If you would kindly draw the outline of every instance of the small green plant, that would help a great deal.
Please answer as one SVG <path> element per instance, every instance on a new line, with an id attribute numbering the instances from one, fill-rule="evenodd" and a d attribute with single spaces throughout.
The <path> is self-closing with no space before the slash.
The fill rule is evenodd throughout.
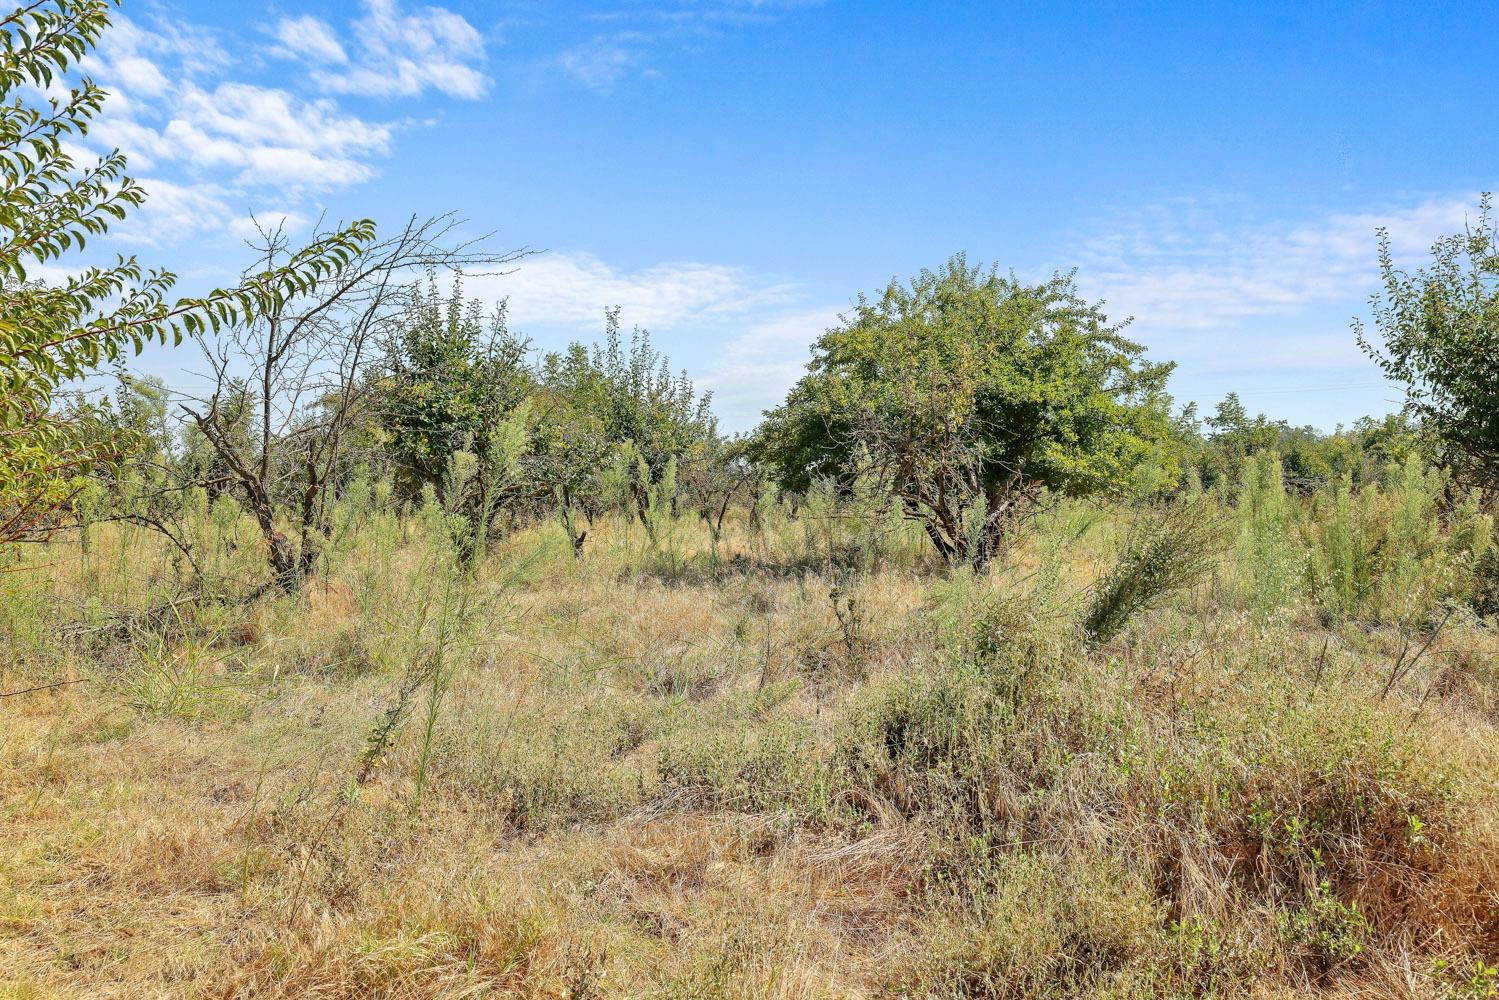
<path id="1" fill-rule="evenodd" d="M 1082 620 L 1082 630 L 1089 644 L 1101 644 L 1116 636 L 1132 618 L 1169 593 L 1195 585 L 1210 569 L 1222 545 L 1222 526 L 1201 501 L 1189 501 L 1151 511 L 1135 522 L 1116 565 L 1097 585 Z"/>
<path id="2" fill-rule="evenodd" d="M 221 671 L 213 648 L 216 637 L 198 635 L 173 604 L 171 628 L 138 630 L 133 646 L 139 661 L 125 678 L 126 703 L 142 713 L 194 721 L 232 717 L 242 712 L 250 678 L 227 676 Z"/>
<path id="3" fill-rule="evenodd" d="M 1439 958 L 1433 964 L 1433 978 L 1440 984 L 1442 1000 L 1487 1000 L 1499 996 L 1499 967 L 1480 961 L 1460 965 L 1445 958 Z"/>
<path id="4" fill-rule="evenodd" d="M 1379 546 L 1370 529 L 1372 518 L 1369 501 L 1378 495 L 1372 492 L 1355 498 L 1350 477 L 1344 475 L 1333 487 L 1328 514 L 1311 541 L 1312 552 L 1308 565 L 1312 592 L 1324 619 L 1332 625 L 1353 619 L 1362 612 L 1377 579 Z"/>
<path id="5" fill-rule="evenodd" d="M 683 560 L 678 546 L 677 531 L 678 522 L 677 511 L 678 500 L 677 461 L 675 457 L 669 458 L 659 478 L 653 482 L 644 458 L 637 455 L 637 478 L 645 500 L 642 512 L 642 519 L 651 553 L 662 561 L 669 574 L 674 575 L 681 569 Z"/>
<path id="6" fill-rule="evenodd" d="M 1278 915 L 1282 936 L 1291 943 L 1308 948 L 1325 969 L 1358 957 L 1362 953 L 1373 928 L 1355 900 L 1344 904 L 1332 891 L 1330 883 L 1325 879 L 1318 882 L 1311 900 L 1304 906 Z"/>

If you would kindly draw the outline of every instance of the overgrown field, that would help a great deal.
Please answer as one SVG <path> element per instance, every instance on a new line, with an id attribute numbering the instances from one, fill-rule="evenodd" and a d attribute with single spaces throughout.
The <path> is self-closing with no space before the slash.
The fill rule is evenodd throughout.
<path id="1" fill-rule="evenodd" d="M 571 997 L 1489 997 L 1499 979 L 1499 639 L 1480 615 L 1489 520 L 1472 505 L 1438 517 L 1439 486 L 1415 464 L 1358 494 L 1285 495 L 1268 459 L 1237 496 L 1178 498 L 1171 507 L 1062 503 L 1019 532 L 984 574 L 936 565 L 923 535 L 902 522 L 850 515 L 832 498 L 732 513 L 722 537 L 664 513 L 652 532 L 614 516 L 594 524 L 581 561 L 557 521 L 516 526 L 470 574 L 438 508 L 392 513 L 381 488 L 348 490 L 321 568 L 300 594 L 242 602 L 192 598 L 172 549 L 144 530 L 109 523 L 29 549 L 0 586 L 0 996 Z M 228 500 L 196 515 L 197 549 L 221 578 L 265 572 L 256 527 Z"/>

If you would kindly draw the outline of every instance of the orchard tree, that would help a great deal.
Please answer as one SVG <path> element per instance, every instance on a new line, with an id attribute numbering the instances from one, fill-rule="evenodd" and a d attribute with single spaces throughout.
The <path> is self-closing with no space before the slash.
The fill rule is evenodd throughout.
<path id="1" fill-rule="evenodd" d="M 618 309 L 607 312 L 605 342 L 590 350 L 577 343 L 544 359 L 541 380 L 547 401 L 542 411 L 552 415 L 553 425 L 545 451 L 554 482 L 569 495 L 563 506 L 601 509 L 612 498 L 607 496 L 612 479 L 627 493 L 629 506 L 643 524 L 648 524 L 652 496 L 670 470 L 681 476 L 692 463 L 703 461 L 718 440 L 708 394 L 699 395 L 685 373 L 672 375 L 667 359 L 652 346 L 648 333 L 637 328 L 626 347 L 620 332 Z M 611 462 L 620 475 L 606 476 L 604 470 Z"/>
<path id="2" fill-rule="evenodd" d="M 316 567 L 332 530 L 331 509 L 338 474 L 344 469 L 349 439 L 373 418 L 377 351 L 423 306 L 411 276 L 438 270 L 455 271 L 510 263 L 524 252 L 490 252 L 478 241 L 457 238 L 462 223 L 450 215 L 421 220 L 414 217 L 391 235 L 368 240 L 292 294 L 280 295 L 249 322 L 232 322 L 220 337 L 196 337 L 214 379 L 209 392 L 181 406 L 227 470 L 230 484 L 260 526 L 275 586 L 292 593 Z M 268 271 L 300 257 L 279 229 L 262 233 L 261 255 Z M 250 415 L 250 437 L 239 437 L 247 403 Z"/>
<path id="3" fill-rule="evenodd" d="M 774 470 L 782 486 L 800 492 L 821 477 L 847 485 L 873 476 L 900 505 L 903 515 L 920 523 L 944 560 L 983 565 L 996 553 L 1008 527 L 1044 493 L 1082 495 L 1124 486 L 1133 468 L 1152 453 L 1171 428 L 1165 383 L 1173 366 L 1147 362 L 1140 346 L 1125 338 L 1097 307 L 1079 299 L 1070 274 L 1033 286 L 970 263 L 960 254 L 936 272 L 924 271 L 907 286 L 894 281 L 874 300 L 861 297 L 851 314 L 817 341 L 807 374 L 760 429 L 753 454 Z"/>
<path id="4" fill-rule="evenodd" d="M 43 535 L 58 522 L 90 471 L 117 457 L 129 444 L 101 431 L 96 411 L 57 406 L 60 387 L 153 341 L 171 340 L 248 320 L 316 281 L 371 238 L 371 225 L 363 221 L 320 240 L 278 266 L 248 276 L 240 286 L 196 299 L 168 300 L 175 278 L 170 272 L 145 269 L 133 256 L 106 266 L 74 266 L 71 275 L 49 284 L 33 277 L 42 266 L 69 268 L 74 254 L 90 246 L 145 199 L 145 191 L 127 176 L 125 159 L 117 150 L 90 162 L 75 161 L 74 152 L 103 107 L 107 93 L 86 77 L 75 81 L 70 75 L 108 27 L 112 5 L 108 0 L 34 0 L 0 17 L 0 546 Z"/>
<path id="5" fill-rule="evenodd" d="M 713 556 L 717 559 L 730 512 L 738 506 L 752 508 L 758 490 L 761 485 L 759 471 L 749 457 L 750 440 L 741 436 L 731 439 L 714 438 L 697 459 L 686 466 L 680 478 L 682 492 L 709 531 Z"/>
<path id="6" fill-rule="evenodd" d="M 534 480 L 548 491 L 551 499 L 569 538 L 575 558 L 582 559 L 592 522 L 613 502 L 608 474 L 616 452 L 597 404 L 604 397 L 603 375 L 583 345 L 574 343 L 565 352 L 549 354 L 542 362 L 537 397 L 538 430 L 534 438 L 531 459 Z"/>
<path id="7" fill-rule="evenodd" d="M 411 288 L 409 303 L 386 344 L 376 403 L 385 446 L 395 464 L 407 499 L 417 497 L 430 484 L 443 502 L 451 455 L 462 450 L 475 454 L 481 463 L 494 451 L 492 440 L 503 421 L 530 394 L 534 379 L 526 364 L 527 341 L 509 331 L 503 302 L 486 320 L 481 302 L 464 299 L 461 278 L 455 277 L 450 295 L 440 292 L 434 275 L 428 275 L 426 289 Z"/>
<path id="8" fill-rule="evenodd" d="M 1379 230 L 1379 261 L 1384 287 L 1370 299 L 1378 340 L 1371 339 L 1360 321 L 1354 323 L 1358 344 L 1379 364 L 1389 378 L 1405 385 L 1407 410 L 1441 443 L 1441 458 L 1463 476 L 1493 493 L 1499 490 L 1499 228 L 1493 215 L 1491 196 L 1482 196 L 1477 217 L 1464 232 L 1435 241 L 1430 266 L 1411 273 L 1395 265 L 1386 230 Z"/>

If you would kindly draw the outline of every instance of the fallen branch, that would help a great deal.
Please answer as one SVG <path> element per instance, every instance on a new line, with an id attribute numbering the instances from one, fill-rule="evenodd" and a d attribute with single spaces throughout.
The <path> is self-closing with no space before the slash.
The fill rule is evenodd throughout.
<path id="1" fill-rule="evenodd" d="M 0 698 L 16 697 L 21 695 L 54 689 L 82 682 L 87 678 L 73 678 L 75 679 L 62 680 L 15 691 L 7 692 L 0 692 Z"/>

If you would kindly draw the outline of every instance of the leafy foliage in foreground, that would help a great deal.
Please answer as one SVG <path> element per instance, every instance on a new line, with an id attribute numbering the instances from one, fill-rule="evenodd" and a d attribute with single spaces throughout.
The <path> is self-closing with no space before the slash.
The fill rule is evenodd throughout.
<path id="1" fill-rule="evenodd" d="M 1374 321 L 1383 343 L 1369 340 L 1361 324 L 1355 324 L 1359 343 L 1392 379 L 1407 387 L 1407 407 L 1443 442 L 1446 461 L 1490 490 L 1499 490 L 1499 304 L 1499 224 L 1493 216 L 1491 197 L 1484 195 L 1476 218 L 1465 232 L 1441 238 L 1433 245 L 1431 265 L 1412 274 L 1396 266 L 1386 232 L 1380 231 L 1379 258 L 1384 288 L 1371 301 Z"/>
<path id="2" fill-rule="evenodd" d="M 90 163 L 77 163 L 68 150 L 86 135 L 107 94 L 87 77 L 70 86 L 68 77 L 110 24 L 108 0 L 42 0 L 0 17 L 0 247 L 0 545 L 44 531 L 53 512 L 79 488 L 79 477 L 115 454 L 119 443 L 99 434 L 87 410 L 66 417 L 56 412 L 54 394 L 60 385 L 153 340 L 162 341 L 243 323 L 337 269 L 373 237 L 373 224 L 362 220 L 299 251 L 281 267 L 252 275 L 243 284 L 198 298 L 168 300 L 176 277 L 167 271 L 145 269 L 133 256 L 106 266 L 90 266 L 47 284 L 33 276 L 82 250 L 144 201 L 145 191 L 126 174 L 125 157 L 115 150 Z M 64 88 L 65 95 L 32 99 L 33 92 Z"/>

